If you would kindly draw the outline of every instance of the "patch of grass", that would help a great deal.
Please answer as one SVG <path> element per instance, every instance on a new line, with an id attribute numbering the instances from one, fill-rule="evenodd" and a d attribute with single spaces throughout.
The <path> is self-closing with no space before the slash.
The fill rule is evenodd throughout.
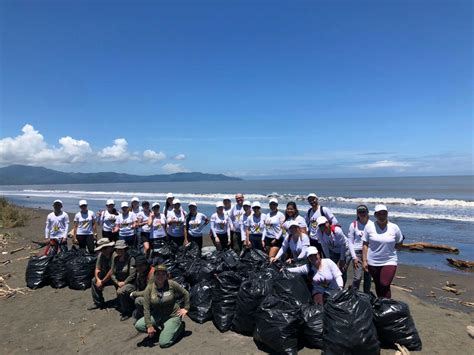
<path id="1" fill-rule="evenodd" d="M 7 228 L 12 228 L 16 227 L 25 226 L 26 222 L 29 218 L 29 215 L 25 211 L 18 207 L 12 204 L 4 197 L 0 197 L 0 227 Z"/>

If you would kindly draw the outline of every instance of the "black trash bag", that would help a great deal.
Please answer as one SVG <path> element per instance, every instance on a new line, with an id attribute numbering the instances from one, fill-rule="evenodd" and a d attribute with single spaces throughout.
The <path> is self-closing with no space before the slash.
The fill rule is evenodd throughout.
<path id="1" fill-rule="evenodd" d="M 300 312 L 300 305 L 290 298 L 284 297 L 274 294 L 269 294 L 262 302 L 255 314 L 256 323 L 254 334 L 254 340 L 263 344 L 277 353 L 282 354 L 297 354 L 298 350 L 298 334 L 303 324 Z"/>
<path id="2" fill-rule="evenodd" d="M 202 324 L 207 321 L 212 320 L 212 282 L 208 280 L 205 280 L 199 283 L 198 283 L 191 288 L 190 293 L 190 307 L 188 315 L 192 320 L 200 324 Z"/>
<path id="3" fill-rule="evenodd" d="M 305 281 L 306 275 L 300 276 L 302 275 L 294 274 L 285 269 L 281 272 L 279 277 L 275 277 L 273 285 L 273 293 L 280 295 L 284 295 L 288 297 L 292 297 L 301 304 L 306 304 L 310 303 L 312 299 L 311 294 L 309 290 L 307 282 Z"/>
<path id="4" fill-rule="evenodd" d="M 324 307 L 324 334 L 323 332 L 325 354 L 362 354 L 367 355 L 380 353 L 380 347 L 375 327 L 372 321 L 372 306 L 370 302 L 370 296 L 359 292 L 354 289 L 344 289 L 327 298 Z"/>
<path id="5" fill-rule="evenodd" d="M 47 270 L 48 266 L 52 259 L 52 256 L 46 255 L 41 256 L 32 256 L 29 260 L 27 266 L 25 275 L 25 279 L 27 286 L 32 289 L 36 289 L 44 286 L 48 284 L 49 280 Z"/>
<path id="6" fill-rule="evenodd" d="M 378 337 L 383 347 L 387 347 L 396 348 L 395 343 L 405 346 L 408 350 L 417 351 L 422 350 L 422 343 L 410 313 L 408 305 L 405 303 L 391 299 L 381 298 L 377 298 L 373 304 L 373 319 L 378 335 Z"/>
<path id="7" fill-rule="evenodd" d="M 225 271 L 215 276 L 212 292 L 212 303 L 213 323 L 220 332 L 225 332 L 230 330 L 235 311 L 237 294 L 239 290 L 242 281 L 242 277 L 238 273 L 231 271 Z"/>
<path id="8" fill-rule="evenodd" d="M 53 288 L 62 288 L 68 286 L 68 273 L 67 262 L 77 257 L 78 253 L 76 249 L 72 249 L 65 252 L 61 252 L 55 255 L 54 256 L 48 266 L 48 272 L 50 283 Z"/>
<path id="9" fill-rule="evenodd" d="M 255 313 L 263 300 L 272 290 L 272 273 L 269 269 L 267 272 L 260 272 L 242 283 L 238 292 L 236 302 L 236 309 L 232 325 L 232 330 L 240 334 L 252 336 L 255 326 Z"/>
<path id="10" fill-rule="evenodd" d="M 184 256 L 187 258 L 193 259 L 200 258 L 201 256 L 201 250 L 196 242 L 192 241 L 184 247 Z"/>
<path id="11" fill-rule="evenodd" d="M 301 310 L 301 314 L 304 321 L 303 329 L 301 335 L 302 341 L 305 347 L 316 349 L 323 349 L 323 306 L 314 304 L 308 304 L 306 305 L 302 305 Z"/>
<path id="12" fill-rule="evenodd" d="M 169 243 L 165 243 L 161 244 L 154 244 L 154 246 L 152 252 L 152 256 L 155 264 L 155 259 L 157 264 L 161 264 L 170 259 L 174 259 L 175 254 L 171 247 Z"/>
<path id="13" fill-rule="evenodd" d="M 211 263 L 204 260 L 199 259 L 195 259 L 192 263 L 188 269 L 185 274 L 186 280 L 192 285 L 194 285 L 201 281 L 206 280 L 211 280 L 215 272 L 216 272 L 214 267 Z"/>
<path id="14" fill-rule="evenodd" d="M 75 258 L 67 262 L 68 276 L 68 282 L 69 288 L 77 290 L 83 290 L 87 289 L 91 287 L 91 281 L 94 276 L 96 261 L 97 257 L 94 255 L 86 253 L 79 253 Z"/>
<path id="15" fill-rule="evenodd" d="M 252 269 L 258 269 L 265 265 L 267 265 L 269 260 L 267 254 L 262 251 L 252 248 L 245 248 L 240 258 L 240 261 L 245 264 L 249 265 Z"/>

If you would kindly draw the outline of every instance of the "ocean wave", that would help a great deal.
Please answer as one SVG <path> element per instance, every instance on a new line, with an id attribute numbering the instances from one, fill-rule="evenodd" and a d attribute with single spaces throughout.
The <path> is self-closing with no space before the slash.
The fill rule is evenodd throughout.
<path id="1" fill-rule="evenodd" d="M 365 198 L 361 197 L 356 198 L 334 197 L 327 197 L 322 200 L 330 201 L 360 204 L 358 203 L 375 204 L 398 205 L 425 206 L 432 207 L 451 207 L 474 208 L 474 201 L 456 200 L 449 200 L 427 199 L 419 200 L 412 198 L 399 198 L 389 197 L 385 198 L 375 197 L 369 197 Z"/>

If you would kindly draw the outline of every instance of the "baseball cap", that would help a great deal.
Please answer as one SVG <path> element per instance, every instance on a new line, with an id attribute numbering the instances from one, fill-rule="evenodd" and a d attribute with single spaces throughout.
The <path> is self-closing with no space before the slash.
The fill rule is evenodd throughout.
<path id="1" fill-rule="evenodd" d="M 316 247 L 312 246 L 311 246 L 307 248 L 307 252 L 306 256 L 314 255 L 318 254 L 318 251 Z"/>
<path id="2" fill-rule="evenodd" d="M 128 202 L 124 201 L 122 202 L 121 203 L 121 208 L 128 207 L 129 207 L 129 206 Z"/>
<path id="3" fill-rule="evenodd" d="M 160 272 L 158 271 L 162 271 L 167 272 L 168 271 L 166 265 L 162 264 L 161 264 L 155 267 L 155 273 Z"/>
<path id="4" fill-rule="evenodd" d="M 231 198 L 227 196 L 223 198 L 223 201 L 227 201 L 225 200 L 230 201 L 231 201 Z"/>
<path id="5" fill-rule="evenodd" d="M 288 228 L 289 229 L 294 226 L 300 227 L 299 223 L 294 220 L 290 222 Z"/>
<path id="6" fill-rule="evenodd" d="M 57 199 L 53 201 L 53 205 L 56 204 L 62 204 L 62 201 L 58 199 Z"/>
<path id="7" fill-rule="evenodd" d="M 323 216 L 321 216 L 317 218 L 316 221 L 318 226 L 324 224 L 328 222 L 327 218 Z"/>
<path id="8" fill-rule="evenodd" d="M 374 212 L 376 213 L 380 211 L 388 211 L 388 210 L 386 206 L 382 204 L 379 204 L 375 206 Z"/>
<path id="9" fill-rule="evenodd" d="M 113 199 L 108 199 L 106 202 L 106 206 L 110 205 L 114 205 L 115 203 Z"/>
<path id="10" fill-rule="evenodd" d="M 252 203 L 252 208 L 258 207 L 259 209 L 261 206 L 260 202 L 256 201 Z"/>
<path id="11" fill-rule="evenodd" d="M 139 198 L 135 196 L 135 198 L 134 196 L 131 200 L 131 202 L 139 202 Z"/>
<path id="12" fill-rule="evenodd" d="M 359 205 L 358 207 L 357 205 L 356 211 L 359 212 L 368 212 L 368 207 L 365 205 Z"/>
<path id="13" fill-rule="evenodd" d="M 79 202 L 79 206 L 88 205 L 87 201 L 85 200 L 80 200 Z"/>
<path id="14" fill-rule="evenodd" d="M 307 199 L 312 198 L 310 197 L 318 198 L 318 197 L 315 193 L 311 193 L 307 195 Z"/>
<path id="15" fill-rule="evenodd" d="M 180 200 L 176 198 L 176 199 L 173 200 L 173 205 L 177 204 L 181 204 L 181 201 Z"/>
<path id="16" fill-rule="evenodd" d="M 188 206 L 192 206 L 197 207 L 197 206 L 196 202 L 192 201 L 188 203 Z"/>
<path id="17" fill-rule="evenodd" d="M 216 208 L 224 207 L 224 206 L 223 202 L 220 201 L 216 203 Z"/>
<path id="18" fill-rule="evenodd" d="M 159 202 L 155 202 L 152 204 L 152 208 L 159 207 L 160 207 L 160 203 Z"/>
<path id="19" fill-rule="evenodd" d="M 174 195 L 171 193 L 167 193 L 166 198 L 166 199 L 170 198 L 174 198 Z"/>
<path id="20" fill-rule="evenodd" d="M 243 202 L 243 206 L 251 206 L 251 202 L 247 200 Z"/>
<path id="21" fill-rule="evenodd" d="M 278 200 L 276 198 L 272 198 L 269 200 L 269 204 L 275 203 L 278 204 Z"/>

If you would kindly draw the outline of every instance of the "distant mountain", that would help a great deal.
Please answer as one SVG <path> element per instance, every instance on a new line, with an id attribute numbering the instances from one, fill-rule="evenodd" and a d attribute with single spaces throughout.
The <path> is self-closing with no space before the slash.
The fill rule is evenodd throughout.
<path id="1" fill-rule="evenodd" d="M 145 182 L 167 182 L 200 181 L 236 181 L 241 179 L 220 174 L 209 174 L 197 172 L 181 173 L 142 176 L 111 172 L 87 173 L 67 173 L 41 167 L 36 167 L 20 165 L 12 165 L 0 169 L 0 185 L 23 185 L 46 184 L 78 184 L 101 183 L 122 183 Z"/>

